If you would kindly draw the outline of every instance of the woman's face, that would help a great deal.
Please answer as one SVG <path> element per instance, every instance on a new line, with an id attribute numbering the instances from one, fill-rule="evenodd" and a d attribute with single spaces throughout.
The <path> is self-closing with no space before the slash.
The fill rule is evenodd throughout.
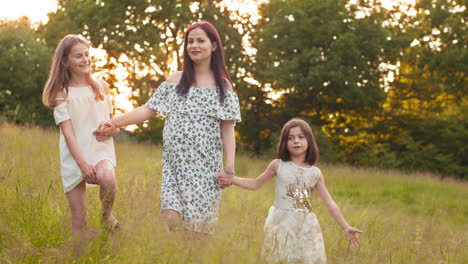
<path id="1" fill-rule="evenodd" d="M 78 75 L 82 75 L 90 73 L 91 67 L 91 60 L 89 54 L 89 50 L 88 46 L 82 43 L 78 43 L 71 48 L 70 52 L 65 61 L 64 65 L 69 68 L 72 74 Z"/>
<path id="2" fill-rule="evenodd" d="M 188 36 L 187 45 L 187 51 L 191 60 L 196 64 L 206 61 L 211 59 L 211 55 L 214 50 L 216 50 L 217 46 L 215 42 L 212 43 L 208 37 L 205 31 L 199 28 L 196 28 L 189 32 Z"/>

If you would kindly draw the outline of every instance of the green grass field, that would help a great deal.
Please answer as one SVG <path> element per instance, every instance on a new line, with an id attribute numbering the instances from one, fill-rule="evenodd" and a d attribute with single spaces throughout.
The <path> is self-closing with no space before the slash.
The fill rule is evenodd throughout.
<path id="1" fill-rule="evenodd" d="M 269 208 L 274 201 L 274 182 L 255 192 L 232 187 L 223 191 L 217 233 L 208 239 L 196 240 L 167 232 L 159 217 L 159 204 L 162 158 L 161 147 L 117 141 L 116 147 L 118 163 L 117 169 L 118 193 L 114 213 L 123 226 L 117 233 L 109 234 L 100 225 L 100 203 L 98 197 L 98 188 L 88 187 L 87 197 L 90 228 L 86 238 L 88 242 L 78 257 L 72 247 L 69 209 L 61 184 L 59 168 L 58 131 L 14 126 L 5 123 L 0 126 L 0 263 L 265 263 L 260 254 L 263 238 L 263 224 Z M 408 174 L 396 171 L 390 171 L 321 164 L 321 168 L 329 190 L 350 224 L 364 231 L 360 238 L 362 247 L 358 250 L 349 249 L 342 232 L 316 196 L 313 201 L 324 235 L 327 256 L 330 263 L 468 263 L 468 184 L 450 179 L 441 180 L 430 174 Z M 239 176 L 254 177 L 261 173 L 270 160 L 253 159 L 239 153 L 236 160 L 236 170 Z"/>

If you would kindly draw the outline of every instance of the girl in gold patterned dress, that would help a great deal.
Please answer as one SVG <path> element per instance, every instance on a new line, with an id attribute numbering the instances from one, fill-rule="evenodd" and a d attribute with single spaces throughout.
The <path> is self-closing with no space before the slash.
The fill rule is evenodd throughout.
<path id="1" fill-rule="evenodd" d="M 359 247 L 359 241 L 357 234 L 363 232 L 350 226 L 347 222 L 325 186 L 324 178 L 319 168 L 315 166 L 318 155 L 318 149 L 311 129 L 307 123 L 300 119 L 293 119 L 286 123 L 282 130 L 277 152 L 277 159 L 273 160 L 264 172 L 255 179 L 249 179 L 226 175 L 219 175 L 218 180 L 223 187 L 233 184 L 245 189 L 257 190 L 276 176 L 275 197 L 274 205 L 270 209 L 264 226 L 265 237 L 262 254 L 269 263 L 326 263 L 326 257 L 322 233 L 316 216 L 312 211 L 310 200 L 314 188 L 329 212 L 343 230 L 346 238 L 354 247 Z"/>

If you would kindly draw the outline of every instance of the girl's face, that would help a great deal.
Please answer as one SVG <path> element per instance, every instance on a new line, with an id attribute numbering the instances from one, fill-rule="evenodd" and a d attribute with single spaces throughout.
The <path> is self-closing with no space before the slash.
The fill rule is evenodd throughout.
<path id="1" fill-rule="evenodd" d="M 289 132 L 287 146 L 287 148 L 291 156 L 291 157 L 304 155 L 305 156 L 309 145 L 307 140 L 301 128 L 299 127 L 294 127 L 289 130 Z"/>
<path id="2" fill-rule="evenodd" d="M 72 47 L 70 52 L 66 59 L 64 65 L 69 68 L 73 76 L 74 75 L 82 75 L 90 73 L 91 67 L 91 60 L 89 54 L 89 49 L 87 45 L 80 43 L 78 43 Z"/>
<path id="3" fill-rule="evenodd" d="M 212 52 L 216 49 L 216 43 L 212 43 L 209 38 L 205 31 L 199 28 L 196 28 L 189 32 L 188 36 L 187 45 L 187 51 L 191 60 L 196 64 L 207 60 L 210 61 Z"/>

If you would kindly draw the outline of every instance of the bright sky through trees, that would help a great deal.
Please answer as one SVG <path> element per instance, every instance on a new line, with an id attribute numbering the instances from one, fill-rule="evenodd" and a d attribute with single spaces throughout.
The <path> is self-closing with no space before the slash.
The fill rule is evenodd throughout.
<path id="1" fill-rule="evenodd" d="M 18 0 L 12 1 L 4 0 L 0 0 L 2 7 L 0 10 L 0 19 L 15 19 L 26 15 L 33 23 L 48 22 L 47 13 L 54 12 L 57 8 L 57 0 Z M 231 12 L 233 20 L 237 20 L 241 21 L 249 17 L 254 24 L 259 18 L 257 5 L 268 2 L 268 0 L 251 1 L 247 0 L 224 0 L 222 5 Z M 132 103 L 129 99 L 133 90 L 126 84 L 126 79 L 128 75 L 125 68 L 121 62 L 129 60 L 124 54 L 118 61 L 118 66 L 114 71 L 119 80 L 113 85 L 119 88 L 119 94 L 113 94 L 117 109 L 122 109 L 126 111 L 133 109 Z M 400 9 L 404 12 L 410 12 L 414 11 L 410 7 L 415 5 L 415 0 L 381 0 L 382 6 L 389 10 L 399 6 L 405 6 L 409 8 Z M 96 67 L 105 62 L 106 52 L 98 48 L 91 50 Z M 248 35 L 245 36 L 244 42 L 247 54 L 252 55 L 257 52 L 249 46 Z M 282 93 L 272 94 L 271 99 L 276 100 Z M 256 81 L 251 78 L 245 81 L 255 84 Z M 198 5 L 192 5 L 191 9 L 198 10 Z M 176 65 L 172 65 L 171 69 L 175 70 L 179 67 Z M 356 3 L 356 0 L 349 0 L 350 4 Z M 265 87 L 267 92 L 272 89 L 270 87 Z M 362 13 L 363 17 L 366 14 Z"/>

